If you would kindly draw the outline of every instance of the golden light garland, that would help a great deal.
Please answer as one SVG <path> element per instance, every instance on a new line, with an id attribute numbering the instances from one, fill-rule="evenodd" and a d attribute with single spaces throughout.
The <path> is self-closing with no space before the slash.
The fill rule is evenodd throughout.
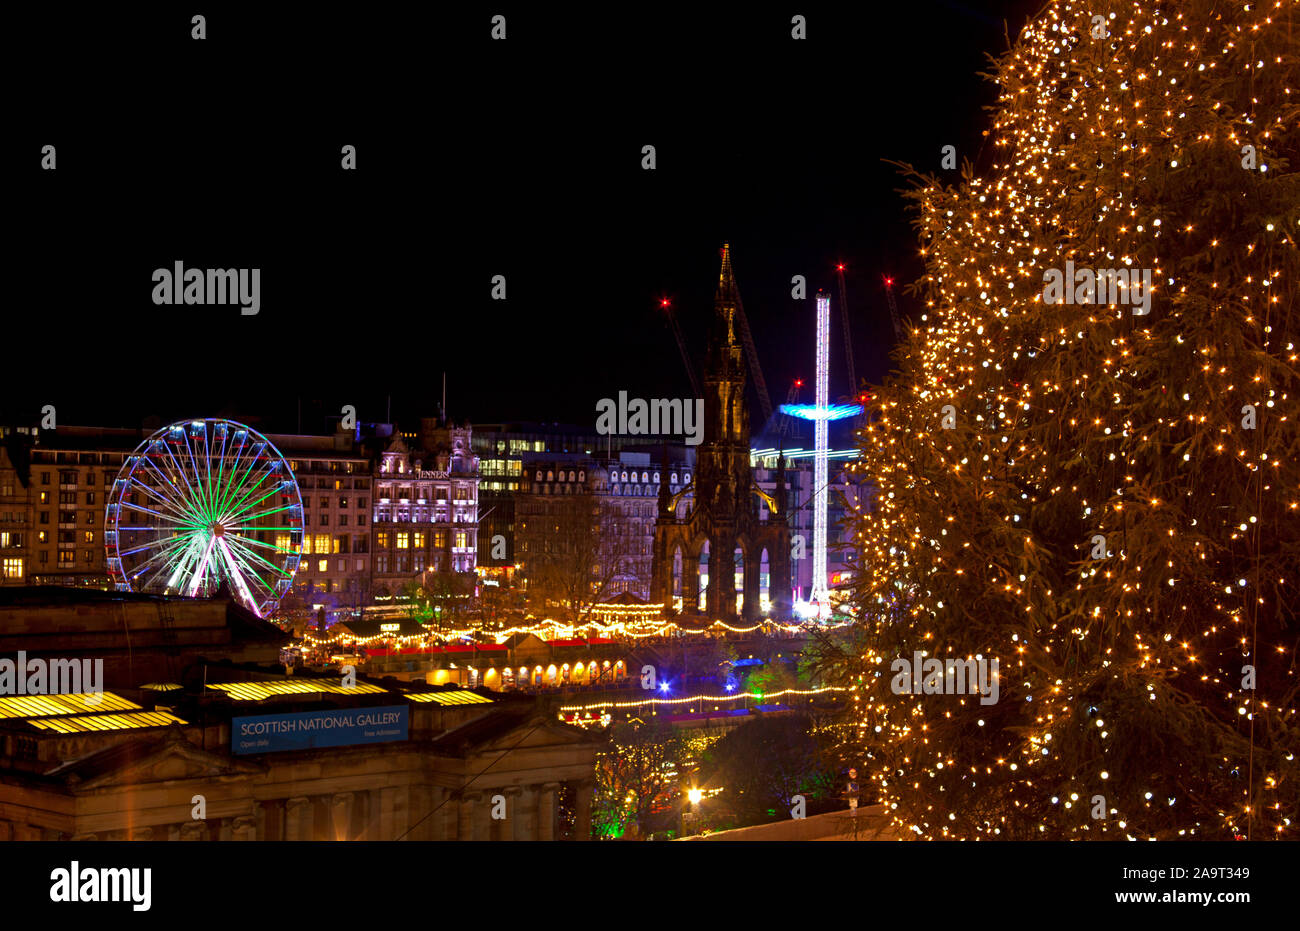
<path id="1" fill-rule="evenodd" d="M 986 177 L 968 169 L 956 189 L 929 178 L 916 193 L 927 312 L 896 354 L 900 372 L 875 394 L 875 415 L 861 433 L 863 458 L 849 468 L 878 489 L 870 509 L 857 508 L 862 614 L 877 643 L 858 659 L 860 734 L 875 755 L 870 777 L 899 828 L 925 838 L 1092 837 L 1131 839 L 1284 835 L 1297 815 L 1295 672 L 1290 644 L 1259 639 L 1293 615 L 1300 448 L 1295 431 L 1297 258 L 1300 206 L 1294 170 L 1300 155 L 1296 0 L 1223 4 L 1194 0 L 1172 4 L 1048 2 L 998 63 L 999 107 L 988 137 L 996 152 Z M 888 664 L 913 648 L 934 656 L 1001 657 L 1001 702 L 986 708 L 969 697 L 892 695 Z M 1044 304 L 1044 281 L 1069 260 L 1075 268 L 1152 270 L 1152 312 L 1138 315 L 1125 302 Z M 1170 755 L 1210 731 L 1225 750 L 1200 761 Z M 1150 759 L 1141 752 L 1144 732 L 1165 749 Z M 1260 669 L 1257 691 L 1244 685 L 1244 665 Z"/>
<path id="2" fill-rule="evenodd" d="M 577 712 L 590 711 L 608 708 L 615 709 L 640 708 L 648 706 L 688 704 L 694 702 L 723 702 L 755 699 L 762 701 L 786 695 L 808 696 L 853 691 L 851 687 L 828 686 L 814 689 L 785 689 L 780 691 L 758 695 L 754 693 L 742 693 L 724 696 L 711 696 L 701 695 L 671 699 L 660 699 L 656 698 L 625 702 L 605 701 L 591 703 L 583 705 L 566 705 L 559 708 L 561 712 Z"/>

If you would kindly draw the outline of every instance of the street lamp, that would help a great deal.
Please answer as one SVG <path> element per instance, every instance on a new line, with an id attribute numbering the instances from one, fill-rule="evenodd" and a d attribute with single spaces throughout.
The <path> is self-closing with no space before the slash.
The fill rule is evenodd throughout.
<path id="1" fill-rule="evenodd" d="M 683 811 L 681 837 L 685 838 L 688 834 L 687 827 L 688 824 L 692 825 L 696 822 L 698 815 L 698 806 L 703 794 L 701 789 L 697 788 L 692 788 L 687 791 L 686 795 L 690 806 L 690 812 Z"/>

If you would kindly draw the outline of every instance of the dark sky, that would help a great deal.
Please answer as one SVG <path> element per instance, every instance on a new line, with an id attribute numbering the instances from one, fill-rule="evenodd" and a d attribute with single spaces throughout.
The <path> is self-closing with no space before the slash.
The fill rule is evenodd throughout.
<path id="1" fill-rule="evenodd" d="M 8 175 L 20 189 L 8 219 L 23 234 L 12 248 L 0 420 L 25 422 L 52 402 L 61 422 L 134 426 L 144 417 L 234 416 L 292 431 L 301 398 L 307 430 L 350 403 L 364 420 L 383 420 L 388 397 L 399 419 L 434 412 L 446 371 L 451 415 L 471 419 L 593 420 L 595 400 L 625 390 L 634 396 L 686 396 L 689 383 L 657 299 L 670 296 L 698 361 L 724 239 L 732 243 L 737 277 L 774 404 L 797 375 L 812 380 L 814 304 L 789 299 L 791 275 L 834 290 L 833 264 L 844 260 L 858 373 L 873 380 L 885 373 L 892 334 L 879 280 L 882 271 L 912 281 L 921 269 L 892 159 L 936 170 L 942 145 L 977 159 L 994 86 L 978 75 L 1039 4 L 906 3 L 807 8 L 809 40 L 789 40 L 789 14 L 648 6 L 642 11 L 563 12 L 536 5 L 352 19 L 347 12 L 303 14 L 281 21 L 253 12 L 211 14 L 206 44 L 189 39 L 189 13 L 108 11 L 67 24 L 52 12 L 25 24 L 24 39 L 49 61 L 48 81 L 35 74 L 21 88 L 9 132 Z M 233 307 L 153 306 L 151 272 L 180 260 L 188 267 L 261 267 L 262 312 L 245 318 Z M 834 296 L 832 394 L 845 391 L 836 289 Z M 507 42 L 484 39 L 492 12 L 507 14 Z M 58 171 L 36 170 L 39 148 L 58 144 Z M 339 171 L 339 146 L 357 145 L 359 171 Z M 507 302 L 488 297 L 494 274 L 507 276 Z M 657 146 L 658 170 L 639 167 L 644 144 Z"/>

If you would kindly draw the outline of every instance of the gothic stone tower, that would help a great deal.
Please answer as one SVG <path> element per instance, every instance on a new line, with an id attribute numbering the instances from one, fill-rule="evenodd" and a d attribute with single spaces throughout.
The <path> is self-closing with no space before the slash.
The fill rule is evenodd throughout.
<path id="1" fill-rule="evenodd" d="M 653 551 L 652 600 L 672 604 L 675 557 L 681 554 L 683 613 L 698 614 L 699 563 L 705 542 L 709 544 L 707 617 L 724 620 L 737 618 L 734 555 L 739 546 L 743 563 L 743 618 L 752 623 L 761 617 L 760 592 L 761 562 L 766 550 L 769 568 L 769 598 L 775 618 L 787 619 L 791 613 L 790 533 L 787 521 L 783 461 L 773 509 L 767 521 L 759 520 L 759 493 L 751 476 L 748 407 L 746 396 L 747 372 L 743 345 L 737 339 L 738 294 L 728 245 L 724 245 L 705 365 L 705 434 L 697 453 L 693 506 L 687 517 L 678 520 L 666 481 L 661 484 Z"/>

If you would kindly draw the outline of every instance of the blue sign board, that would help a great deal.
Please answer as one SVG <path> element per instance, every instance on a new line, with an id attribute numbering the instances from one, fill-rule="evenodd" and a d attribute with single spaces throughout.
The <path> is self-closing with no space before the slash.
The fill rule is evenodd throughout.
<path id="1" fill-rule="evenodd" d="M 353 708 L 283 714 L 274 714 L 233 718 L 231 722 L 232 753 L 237 754 L 255 754 L 406 740 L 408 736 L 408 706 Z"/>

